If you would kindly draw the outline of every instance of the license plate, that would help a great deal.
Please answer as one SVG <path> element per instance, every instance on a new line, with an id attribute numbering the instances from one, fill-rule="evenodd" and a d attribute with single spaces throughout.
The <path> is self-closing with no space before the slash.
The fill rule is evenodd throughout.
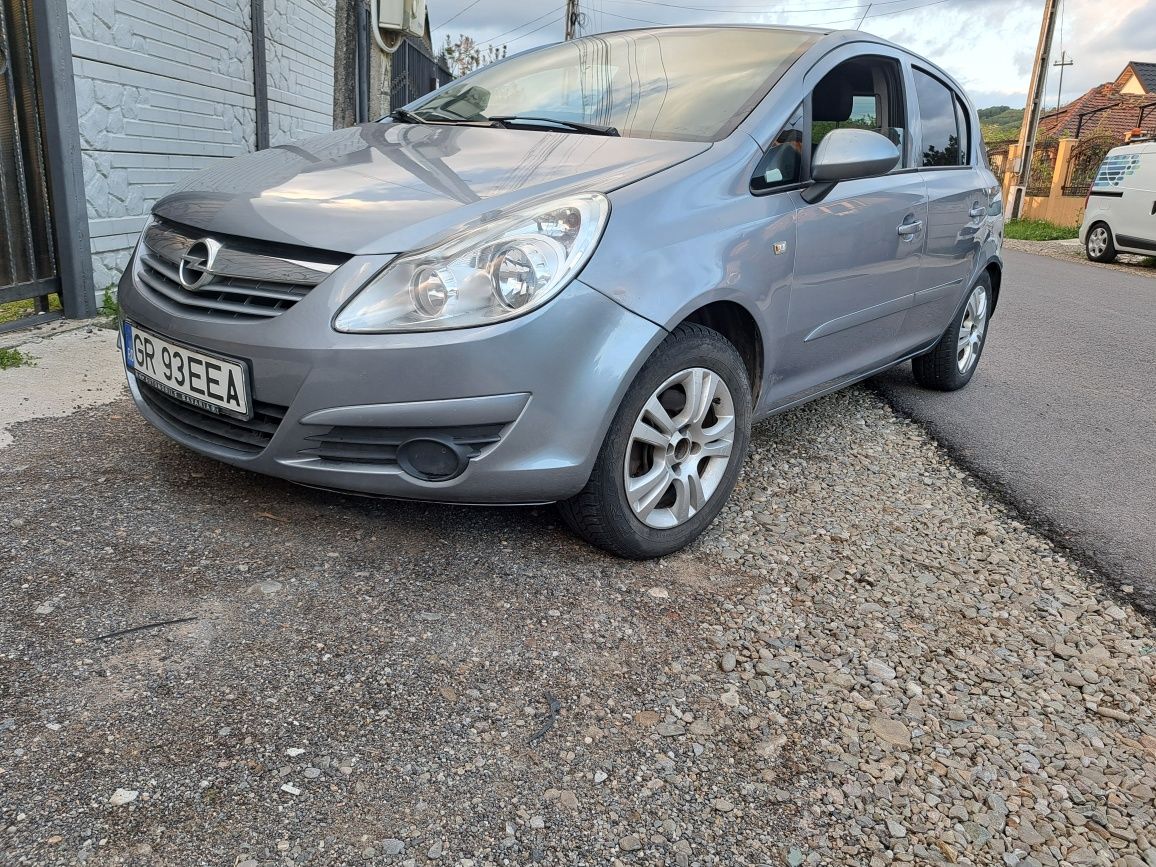
<path id="1" fill-rule="evenodd" d="M 246 366 L 240 362 L 171 342 L 125 321 L 123 325 L 124 358 L 126 367 L 141 380 L 170 396 L 209 412 L 250 418 L 252 413 Z"/>

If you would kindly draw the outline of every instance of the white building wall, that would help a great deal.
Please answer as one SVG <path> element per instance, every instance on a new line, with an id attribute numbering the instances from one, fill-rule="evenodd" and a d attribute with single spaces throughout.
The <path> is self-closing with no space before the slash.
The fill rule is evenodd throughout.
<path id="1" fill-rule="evenodd" d="M 333 130 L 335 18 L 336 0 L 265 0 L 266 47 L 271 146 L 327 132 Z"/>
<path id="2" fill-rule="evenodd" d="M 92 240 L 94 283 L 99 293 L 117 282 L 152 204 L 188 173 L 254 149 L 256 132 L 250 0 L 68 0 L 84 175 Z M 271 144 L 279 144 L 331 130 L 333 111 L 334 0 L 266 0 L 266 46 Z"/>

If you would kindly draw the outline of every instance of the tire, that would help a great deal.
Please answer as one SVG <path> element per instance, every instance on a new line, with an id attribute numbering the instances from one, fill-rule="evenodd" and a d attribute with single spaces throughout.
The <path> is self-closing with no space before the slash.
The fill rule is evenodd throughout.
<path id="1" fill-rule="evenodd" d="M 1096 262 L 1109 263 L 1114 261 L 1118 255 L 1114 243 L 1114 239 L 1109 226 L 1101 221 L 1096 221 L 1089 229 L 1085 239 L 1085 252 L 1088 259 Z"/>
<path id="2" fill-rule="evenodd" d="M 928 352 L 912 359 L 913 374 L 918 384 L 925 388 L 942 391 L 954 391 L 965 387 L 973 376 L 985 346 L 992 296 L 990 277 L 984 272 L 973 286 L 966 302 L 935 346 Z"/>
<path id="3" fill-rule="evenodd" d="M 563 519 L 573 531 L 592 545 L 627 559 L 648 559 L 666 556 L 687 546 L 711 524 L 732 492 L 746 454 L 750 434 L 752 402 L 748 373 L 735 347 L 718 332 L 696 323 L 678 326 L 651 355 L 629 387 L 611 423 L 586 486 L 575 496 L 557 505 Z M 697 408 L 687 406 L 687 397 L 697 391 L 714 399 L 696 401 Z M 633 506 L 626 484 L 634 481 Z"/>

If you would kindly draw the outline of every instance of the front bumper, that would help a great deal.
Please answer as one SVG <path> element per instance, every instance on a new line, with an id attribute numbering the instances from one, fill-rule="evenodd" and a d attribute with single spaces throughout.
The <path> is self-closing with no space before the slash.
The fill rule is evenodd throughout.
<path id="1" fill-rule="evenodd" d="M 548 304 L 524 317 L 480 328 L 412 334 L 352 335 L 332 331 L 331 314 L 387 260 L 365 257 L 349 261 L 282 315 L 262 322 L 233 322 L 184 313 L 145 296 L 135 287 L 130 266 L 120 283 L 119 300 L 125 318 L 158 335 L 249 363 L 253 399 L 271 412 L 270 435 L 256 450 L 243 451 L 166 413 L 150 391 L 128 373 L 130 391 L 141 413 L 153 425 L 188 448 L 230 464 L 307 485 L 382 496 L 480 504 L 547 502 L 571 497 L 585 485 L 609 423 L 630 381 L 666 332 L 577 280 Z M 395 459 L 346 461 L 318 454 L 318 441 L 334 430 L 389 437 L 398 431 L 464 430 L 469 427 L 496 431 L 496 439 L 473 447 L 463 472 L 449 481 L 428 481 L 409 474 Z"/>

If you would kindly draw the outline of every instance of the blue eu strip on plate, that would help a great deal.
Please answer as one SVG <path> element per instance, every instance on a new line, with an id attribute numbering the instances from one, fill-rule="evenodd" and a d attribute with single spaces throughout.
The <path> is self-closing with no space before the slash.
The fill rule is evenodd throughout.
<path id="1" fill-rule="evenodd" d="M 130 369 L 134 369 L 133 343 L 132 324 L 126 320 L 122 323 L 123 341 L 123 346 L 126 368 Z"/>

